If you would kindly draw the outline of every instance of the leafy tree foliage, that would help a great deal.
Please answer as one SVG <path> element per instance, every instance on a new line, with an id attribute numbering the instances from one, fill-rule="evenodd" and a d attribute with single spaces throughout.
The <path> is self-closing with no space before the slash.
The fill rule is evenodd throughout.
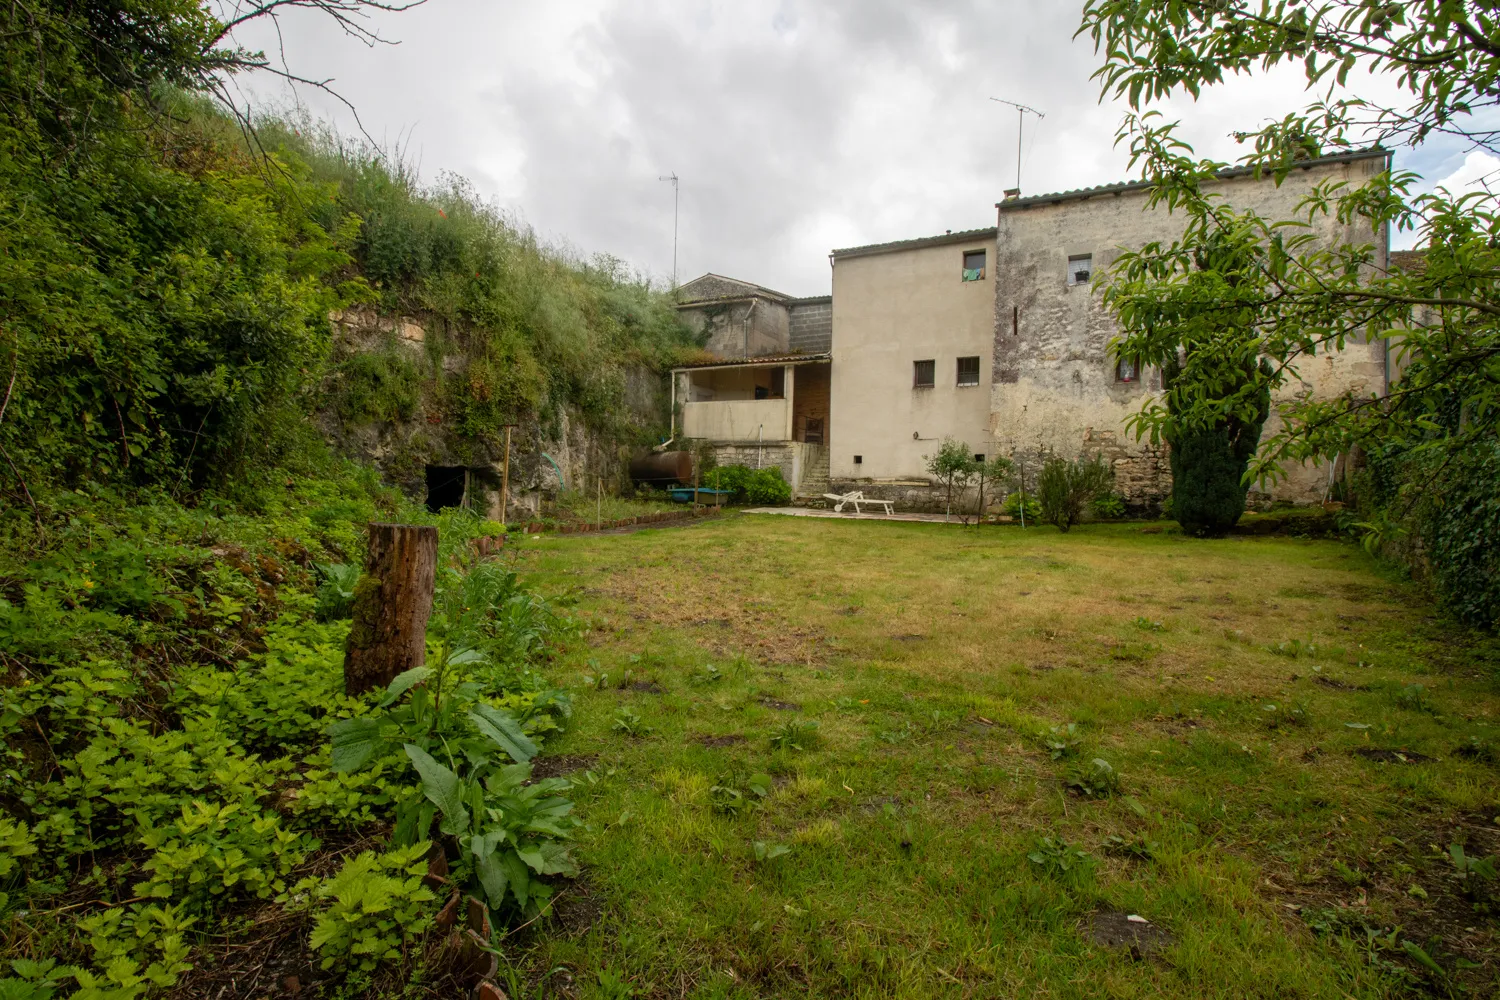
<path id="1" fill-rule="evenodd" d="M 966 443 L 950 438 L 945 438 L 937 452 L 928 458 L 927 470 L 945 490 L 947 512 L 951 513 L 955 490 L 961 495 L 974 482 L 976 471 L 973 455 Z"/>
<path id="2" fill-rule="evenodd" d="M 1500 133 L 1489 127 L 1500 70 L 1499 21 L 1488 5 L 1422 0 L 1404 3 L 1340 0 L 1311 4 L 1226 0 L 1088 0 L 1081 28 L 1105 56 L 1097 75 L 1105 90 L 1132 104 L 1119 134 L 1153 186 L 1149 203 L 1182 213 L 1185 231 L 1177 241 L 1150 243 L 1117 259 L 1105 294 L 1122 327 L 1118 351 L 1161 365 L 1191 343 L 1202 328 L 1233 311 L 1245 320 L 1215 342 L 1227 370 L 1239 370 L 1246 357 L 1266 357 L 1270 363 L 1234 388 L 1210 378 L 1177 397 L 1177 410 L 1148 406 L 1135 425 L 1143 433 L 1158 434 L 1170 420 L 1201 428 L 1254 419 L 1261 394 L 1299 383 L 1299 368 L 1356 342 L 1385 342 L 1394 378 L 1386 395 L 1317 398 L 1301 393 L 1278 404 L 1281 426 L 1251 463 L 1249 476 L 1279 477 L 1279 463 L 1374 451 L 1403 453 L 1407 470 L 1423 470 L 1439 505 L 1463 504 L 1458 495 L 1442 499 L 1463 456 L 1494 447 L 1500 412 L 1500 210 L 1494 194 L 1417 194 L 1417 175 L 1388 169 L 1359 184 L 1324 181 L 1285 220 L 1230 206 L 1211 182 L 1230 164 L 1200 158 L 1147 103 L 1220 84 L 1239 74 L 1295 62 L 1322 96 L 1305 109 L 1237 135 L 1249 150 L 1239 161 L 1278 181 L 1310 157 L 1372 143 L 1420 143 L 1436 135 L 1457 136 L 1492 152 L 1500 150 Z M 1252 253 L 1253 266 L 1236 267 L 1237 284 L 1218 286 L 1197 272 L 1198 256 L 1220 241 Z M 1417 232 L 1425 246 L 1425 268 L 1389 269 L 1374 235 L 1387 228 Z M 1406 100 L 1390 107 L 1337 90 L 1357 67 L 1396 82 Z M 1318 238 L 1314 227 L 1330 220 L 1370 238 L 1331 245 Z M 1478 463 L 1472 489 L 1490 496 L 1500 489 Z M 1498 603 L 1471 617 L 1478 622 L 1500 620 Z M 1450 555 L 1434 548 L 1434 564 Z"/>

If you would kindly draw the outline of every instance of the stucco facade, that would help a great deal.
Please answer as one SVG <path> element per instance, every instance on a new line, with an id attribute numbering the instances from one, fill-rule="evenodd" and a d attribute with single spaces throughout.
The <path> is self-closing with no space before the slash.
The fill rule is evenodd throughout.
<path id="1" fill-rule="evenodd" d="M 1159 372 L 1141 371 L 1135 381 L 1122 381 L 1107 347 L 1118 331 L 1095 279 L 1117 258 L 1120 248 L 1179 238 L 1184 217 L 1147 206 L 1148 189 L 1138 183 L 1013 200 L 999 204 L 992 360 L 994 374 L 988 409 L 988 431 L 997 451 L 1036 466 L 1043 452 L 1068 456 L 1100 452 L 1115 464 L 1118 486 L 1135 505 L 1151 505 L 1171 492 L 1166 455 L 1129 435 L 1124 426 L 1148 393 L 1161 391 Z M 1323 158 L 1293 170 L 1281 185 L 1237 171 L 1216 185 L 1230 205 L 1277 219 L 1294 217 L 1298 204 L 1315 184 L 1336 179 L 1358 184 L 1386 168 L 1387 153 L 1374 151 Z M 1384 344 L 1351 343 L 1341 354 L 1306 359 L 1280 398 L 1307 391 L 1326 398 L 1347 392 L 1362 396 L 1385 392 Z M 1321 500 L 1328 485 L 1328 468 L 1309 465 L 1286 469 L 1288 478 L 1273 488 L 1269 496 L 1301 502 Z M 1376 244 L 1376 261 L 1384 261 L 1386 234 L 1324 220 L 1318 234 L 1323 241 Z M 1280 428 L 1274 410 L 1263 435 L 1268 438 Z M 1082 267 L 1090 273 L 1081 283 L 1068 276 Z"/>
<path id="2" fill-rule="evenodd" d="M 993 351 L 995 230 L 987 229 L 833 252 L 830 479 L 925 480 L 927 457 L 935 453 L 946 435 L 964 441 L 977 453 L 989 452 L 989 395 Z M 977 373 L 960 384 L 959 359 L 977 359 Z M 965 273 L 965 255 L 984 254 L 982 274 Z M 931 385 L 919 384 L 917 362 L 931 362 Z"/>

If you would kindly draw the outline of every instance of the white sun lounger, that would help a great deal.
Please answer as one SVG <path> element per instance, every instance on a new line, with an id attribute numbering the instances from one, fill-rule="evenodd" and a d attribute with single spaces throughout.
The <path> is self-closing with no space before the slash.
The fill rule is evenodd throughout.
<path id="1" fill-rule="evenodd" d="M 825 498 L 835 502 L 833 508 L 834 512 L 841 512 L 846 504 L 854 504 L 856 514 L 863 514 L 860 504 L 879 505 L 884 508 L 884 513 L 888 515 L 893 513 L 893 501 L 874 498 L 866 498 L 861 491 L 855 491 L 844 495 L 824 494 Z"/>

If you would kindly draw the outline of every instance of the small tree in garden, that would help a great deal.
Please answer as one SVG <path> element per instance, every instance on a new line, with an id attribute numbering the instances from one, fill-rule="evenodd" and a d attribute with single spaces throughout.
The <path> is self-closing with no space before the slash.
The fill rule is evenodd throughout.
<path id="1" fill-rule="evenodd" d="M 1047 458 L 1038 480 L 1038 498 L 1040 502 L 1043 520 L 1056 525 L 1060 531 L 1066 532 L 1078 521 L 1085 506 L 1097 496 L 1108 490 L 1113 482 L 1113 470 L 1098 454 L 1070 461 L 1054 456 Z"/>
<path id="2" fill-rule="evenodd" d="M 978 498 L 976 510 L 976 519 L 982 519 L 984 515 L 986 486 L 992 486 L 997 490 L 1004 483 L 1010 479 L 1013 471 L 1013 463 L 1005 458 L 997 456 L 986 461 L 976 461 L 974 465 L 974 475 L 978 488 Z"/>
<path id="3" fill-rule="evenodd" d="M 951 514 L 955 489 L 961 494 L 973 481 L 976 471 L 976 465 L 973 454 L 965 443 L 946 437 L 936 455 L 928 457 L 927 470 L 946 490 L 946 508 L 945 516 Z"/>

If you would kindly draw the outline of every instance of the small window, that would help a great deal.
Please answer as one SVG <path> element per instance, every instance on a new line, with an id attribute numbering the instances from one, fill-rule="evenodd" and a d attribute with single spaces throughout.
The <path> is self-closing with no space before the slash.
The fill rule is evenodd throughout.
<path id="1" fill-rule="evenodd" d="M 974 456 L 974 461 L 977 463 L 984 463 L 986 456 L 982 453 L 976 453 Z"/>
<path id="2" fill-rule="evenodd" d="M 1087 253 L 1082 255 L 1073 255 L 1068 257 L 1067 280 L 1067 285 L 1088 284 L 1091 278 L 1092 266 L 1092 255 Z"/>
<path id="3" fill-rule="evenodd" d="M 1123 383 L 1135 382 L 1139 380 L 1139 365 L 1136 359 L 1130 358 L 1119 358 L 1116 363 L 1115 374 L 1116 381 Z"/>
<path id="4" fill-rule="evenodd" d="M 935 360 L 921 360 L 914 362 L 914 388 L 930 388 L 935 386 Z"/>
<path id="5" fill-rule="evenodd" d="M 862 463 L 862 455 L 855 454 L 854 457 L 854 464 L 858 465 Z"/>
<path id="6" fill-rule="evenodd" d="M 980 359 L 977 355 L 970 357 L 961 357 L 957 359 L 956 385 L 961 386 L 978 386 L 980 378 Z"/>
<path id="7" fill-rule="evenodd" d="M 983 250 L 965 251 L 963 255 L 962 274 L 962 281 L 975 281 L 984 279 L 987 256 L 987 251 Z"/>

